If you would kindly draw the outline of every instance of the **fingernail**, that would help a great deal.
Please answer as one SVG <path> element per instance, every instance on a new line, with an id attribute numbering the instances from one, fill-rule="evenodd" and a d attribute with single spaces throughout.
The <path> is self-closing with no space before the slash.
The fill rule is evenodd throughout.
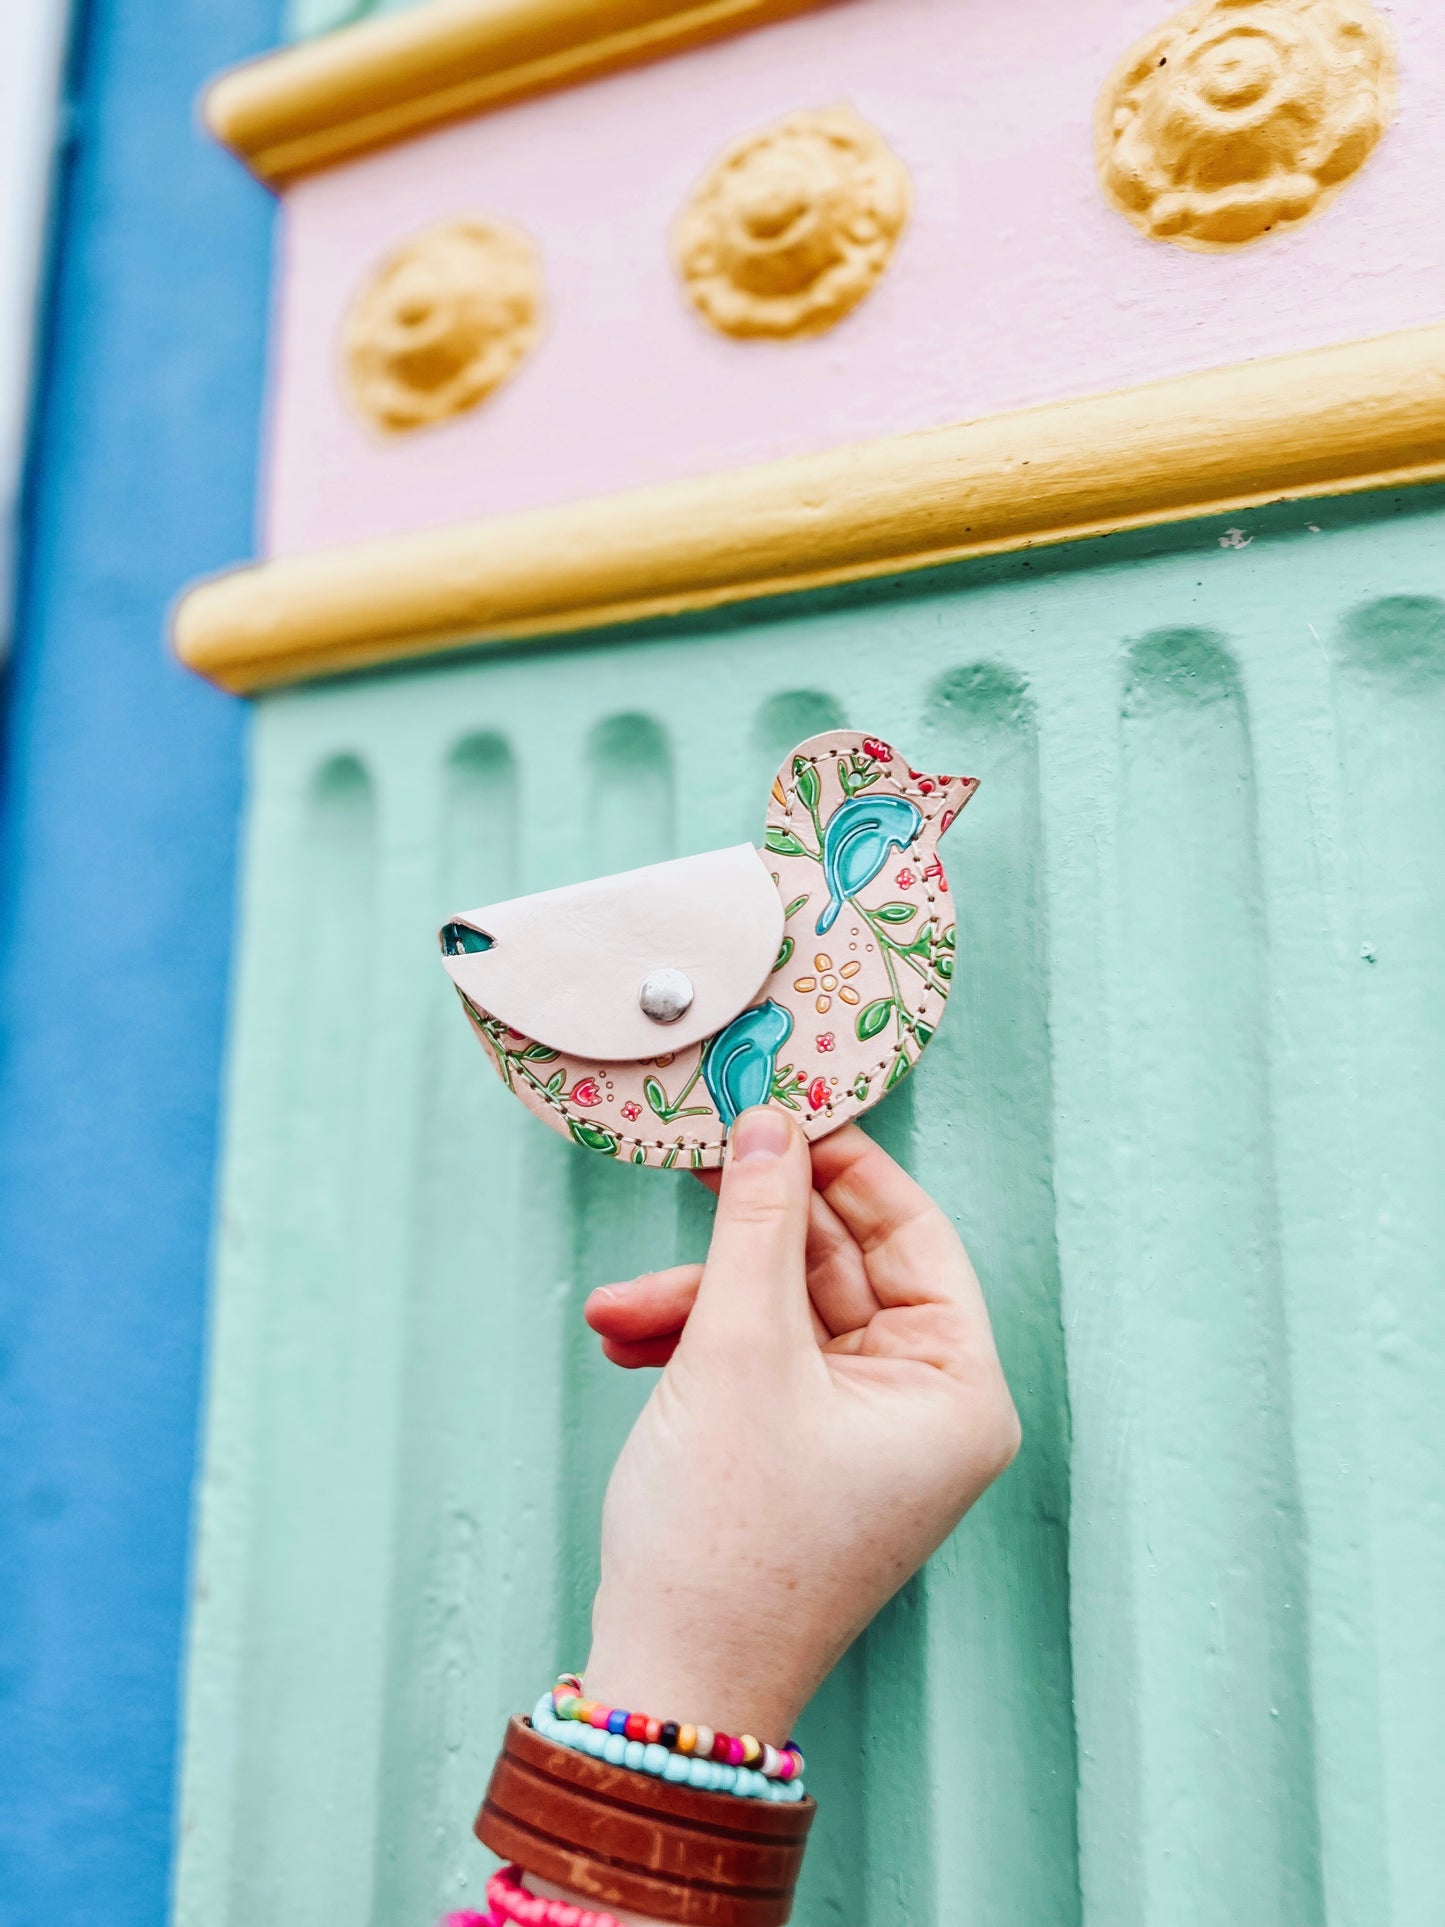
<path id="1" fill-rule="evenodd" d="M 734 1163 L 760 1159 L 773 1160 L 783 1155 L 788 1148 L 792 1132 L 789 1120 L 781 1111 L 768 1107 L 757 1107 L 745 1111 L 735 1120 L 730 1137 L 730 1155 Z"/>

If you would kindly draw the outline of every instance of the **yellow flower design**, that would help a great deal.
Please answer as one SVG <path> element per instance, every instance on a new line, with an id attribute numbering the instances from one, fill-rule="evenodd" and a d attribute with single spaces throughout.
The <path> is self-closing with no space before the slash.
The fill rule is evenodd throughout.
<path id="1" fill-rule="evenodd" d="M 857 960 L 849 960 L 835 973 L 831 958 L 825 953 L 818 953 L 813 960 L 817 976 L 807 975 L 794 980 L 793 989 L 802 994 L 817 993 L 815 1007 L 820 1016 L 831 1010 L 834 994 L 845 1004 L 854 1005 L 859 1002 L 859 995 L 846 980 L 857 975 L 861 967 Z"/>
<path id="2" fill-rule="evenodd" d="M 695 307 L 718 331 L 734 337 L 791 337 L 814 334 L 832 326 L 866 297 L 884 272 L 908 216 L 911 192 L 905 168 L 877 131 L 844 106 L 802 113 L 737 141 L 700 182 L 676 227 L 676 248 L 684 285 Z"/>
<path id="3" fill-rule="evenodd" d="M 1394 60 L 1386 27 L 1368 0 L 1198 0 L 1132 49 L 1100 97 L 1096 132 L 1097 168 L 1106 196 L 1143 234 L 1187 247 L 1213 250 L 1248 243 L 1277 228 L 1303 220 L 1326 204 L 1366 161 L 1387 125 L 1393 101 Z"/>
<path id="4" fill-rule="evenodd" d="M 352 304 L 343 330 L 343 376 L 353 404 L 378 430 L 398 434 L 452 418 L 477 405 L 511 377 L 541 336 L 543 306 L 540 261 L 531 239 L 503 222 L 473 218 L 440 223 L 414 236 L 383 263 Z"/>

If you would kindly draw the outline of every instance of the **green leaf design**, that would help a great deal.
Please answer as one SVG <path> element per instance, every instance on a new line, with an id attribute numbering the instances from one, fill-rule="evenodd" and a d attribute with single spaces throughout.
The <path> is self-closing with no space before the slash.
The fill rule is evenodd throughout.
<path id="1" fill-rule="evenodd" d="M 917 905 L 892 900 L 874 910 L 870 913 L 879 920 L 887 923 L 898 924 L 910 921 L 917 913 Z"/>
<path id="2" fill-rule="evenodd" d="M 900 1051 L 890 1069 L 884 1086 L 885 1092 L 891 1090 L 898 1084 L 904 1080 L 912 1068 L 912 1064 L 904 1052 Z"/>
<path id="3" fill-rule="evenodd" d="M 869 1004 L 860 1011 L 855 1021 L 855 1029 L 858 1039 L 865 1042 L 879 1034 L 888 1022 L 894 1007 L 894 998 L 885 996 Z"/>
<path id="4" fill-rule="evenodd" d="M 765 849 L 771 853 L 785 855 L 803 855 L 807 853 L 805 847 L 798 838 L 790 832 L 769 826 L 765 838 Z"/>
<path id="5" fill-rule="evenodd" d="M 939 940 L 941 945 L 949 949 L 955 949 L 956 926 L 951 924 L 941 931 Z"/>
<path id="6" fill-rule="evenodd" d="M 532 1043 L 520 1054 L 524 1061 L 528 1061 L 542 1063 L 555 1061 L 560 1053 L 542 1044 Z"/>
<path id="7" fill-rule="evenodd" d="M 797 793 L 810 813 L 817 809 L 821 791 L 820 780 L 816 766 L 804 758 L 796 757 L 793 763 L 793 771 Z"/>
<path id="8" fill-rule="evenodd" d="M 631 1156 L 631 1162 L 635 1165 L 644 1165 L 646 1161 L 644 1146 L 640 1145 L 635 1146 Z"/>
<path id="9" fill-rule="evenodd" d="M 661 1168 L 673 1168 L 677 1161 L 681 1146 L 676 1143 L 665 1152 Z"/>
<path id="10" fill-rule="evenodd" d="M 774 1073 L 771 1092 L 771 1099 L 792 1110 L 800 1110 L 799 1105 L 794 1094 L 796 1087 L 796 1078 L 792 1066 L 788 1065 Z"/>
<path id="11" fill-rule="evenodd" d="M 809 893 L 804 892 L 785 907 L 785 922 L 789 920 L 809 902 Z"/>
<path id="12" fill-rule="evenodd" d="M 772 969 L 774 973 L 782 969 L 793 955 L 795 946 L 792 937 L 784 935 Z"/>
<path id="13" fill-rule="evenodd" d="M 666 1092 L 657 1077 L 649 1076 L 644 1081 L 644 1095 L 649 1106 L 654 1113 L 665 1120 L 669 1114 L 669 1106 Z"/>
<path id="14" fill-rule="evenodd" d="M 869 1078 L 861 1073 L 856 1079 L 851 1091 L 854 1099 L 861 1102 L 866 1099 L 869 1091 Z"/>
<path id="15" fill-rule="evenodd" d="M 950 954 L 944 953 L 937 958 L 934 964 L 935 973 L 945 981 L 951 980 L 954 966 L 954 959 Z"/>
<path id="16" fill-rule="evenodd" d="M 567 1120 L 569 1131 L 574 1141 L 586 1148 L 611 1156 L 616 1156 L 621 1148 L 618 1137 L 601 1125 L 578 1119 L 569 1116 Z"/>
<path id="17" fill-rule="evenodd" d="M 560 1069 L 554 1073 L 545 1086 L 547 1096 L 554 1099 L 560 1095 L 565 1082 L 565 1072 Z"/>
<path id="18" fill-rule="evenodd" d="M 931 1039 L 934 1034 L 934 1028 L 921 1022 L 915 1022 L 912 1027 L 914 1036 L 921 1050 Z"/>

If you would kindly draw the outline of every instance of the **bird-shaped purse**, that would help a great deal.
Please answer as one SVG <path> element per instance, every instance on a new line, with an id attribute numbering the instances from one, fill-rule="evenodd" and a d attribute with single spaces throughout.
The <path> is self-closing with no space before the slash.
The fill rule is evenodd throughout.
<path id="1" fill-rule="evenodd" d="M 838 731 L 810 738 L 787 757 L 773 787 L 762 850 L 746 844 L 456 914 L 440 931 L 443 960 L 471 1024 L 510 1091 L 545 1122 L 590 1150 L 643 1165 L 718 1167 L 732 1120 L 746 1107 L 772 1102 L 798 1113 L 807 1136 L 820 1137 L 862 1112 L 904 1079 L 934 1034 L 950 989 L 956 952 L 956 919 L 937 844 L 977 787 L 973 778 L 922 775 L 879 738 Z"/>

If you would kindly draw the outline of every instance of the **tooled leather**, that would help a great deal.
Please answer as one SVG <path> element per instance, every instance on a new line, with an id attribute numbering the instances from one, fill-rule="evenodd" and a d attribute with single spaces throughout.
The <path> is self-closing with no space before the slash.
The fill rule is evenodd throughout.
<path id="1" fill-rule="evenodd" d="M 697 1791 L 572 1752 L 544 1739 L 520 1719 L 511 1720 L 473 1831 L 483 1843 L 504 1859 L 515 1860 L 533 1874 L 604 1907 L 622 1907 L 692 1927 L 781 1927 L 787 1921 L 815 1808 L 812 1799 L 780 1805 Z"/>
<path id="2" fill-rule="evenodd" d="M 783 906 L 768 867 L 752 844 L 743 844 L 460 913 L 456 919 L 492 937 L 491 950 L 443 958 L 448 974 L 466 997 L 515 1031 L 563 1053 L 601 1062 L 634 1061 L 693 1045 L 728 1023 L 749 1005 L 768 975 L 783 939 Z M 679 1019 L 665 1025 L 644 1014 L 637 997 L 647 974 L 664 966 L 681 970 L 693 985 L 693 1003 Z"/>
<path id="3" fill-rule="evenodd" d="M 937 844 L 978 787 L 974 779 L 916 770 L 892 745 L 874 736 L 836 730 L 802 742 L 785 760 L 773 786 L 762 855 L 782 910 L 785 930 L 765 979 L 737 1016 L 689 1044 L 660 1038 L 648 1053 L 623 1061 L 563 1051 L 466 998 L 466 1016 L 510 1093 L 545 1123 L 597 1154 L 663 1167 L 714 1168 L 721 1163 L 732 1118 L 747 1105 L 770 1101 L 793 1111 L 807 1136 L 817 1138 L 857 1116 L 897 1086 L 916 1065 L 943 1014 L 959 948 L 957 915 Z"/>

